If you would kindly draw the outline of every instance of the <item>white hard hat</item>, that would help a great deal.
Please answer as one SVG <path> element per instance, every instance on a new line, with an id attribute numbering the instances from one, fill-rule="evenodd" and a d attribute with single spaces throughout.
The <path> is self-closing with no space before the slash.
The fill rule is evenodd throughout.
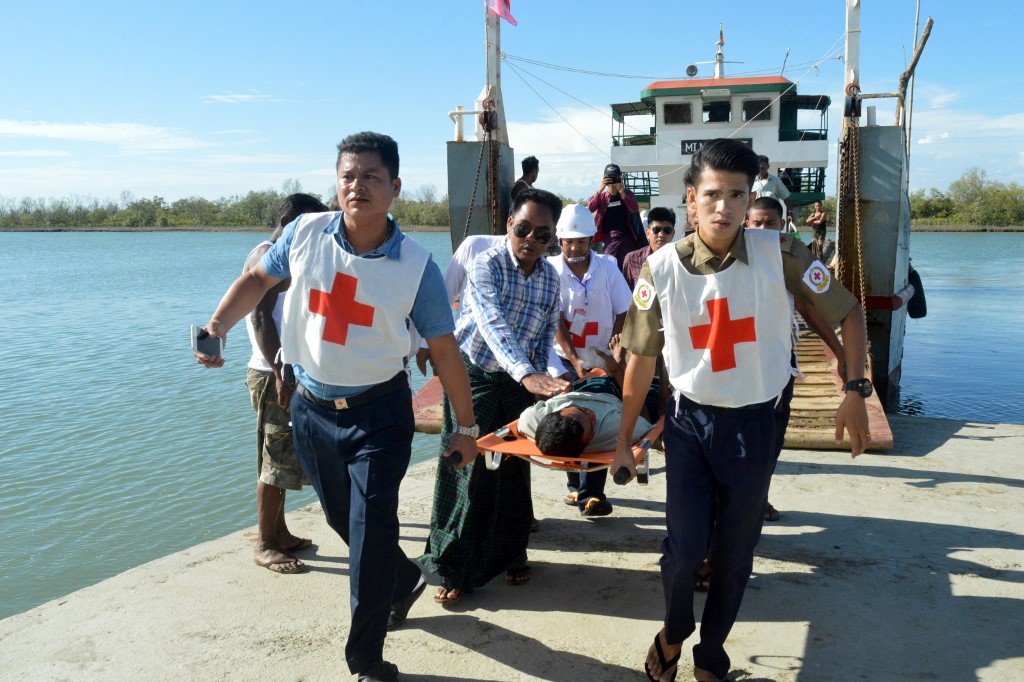
<path id="1" fill-rule="evenodd" d="M 576 203 L 564 207 L 557 224 L 556 235 L 559 239 L 573 239 L 593 237 L 596 232 L 596 227 L 593 214 L 584 206 Z"/>

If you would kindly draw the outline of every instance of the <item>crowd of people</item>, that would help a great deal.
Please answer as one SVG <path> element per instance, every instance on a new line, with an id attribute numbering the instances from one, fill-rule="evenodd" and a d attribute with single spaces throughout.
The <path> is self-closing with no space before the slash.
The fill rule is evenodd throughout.
<path id="1" fill-rule="evenodd" d="M 731 667 L 724 646 L 740 606 L 764 519 L 778 518 L 768 499 L 769 482 L 782 448 L 796 368 L 792 314 L 798 311 L 841 359 L 847 392 L 836 416 L 837 436 L 848 430 L 854 457 L 864 451 L 867 436 L 864 321 L 857 300 L 830 275 L 825 241 L 813 251 L 784 229 L 790 209 L 749 145 L 724 139 L 710 141 L 694 156 L 686 176 L 686 213 L 677 236 L 675 211 L 658 206 L 643 215 L 618 166 L 609 163 L 589 204 L 564 206 L 557 196 L 536 186 L 540 162 L 529 156 L 515 185 L 504 235 L 466 239 L 443 274 L 426 250 L 404 234 L 387 211 L 400 191 L 398 144 L 386 135 L 359 132 L 338 144 L 336 210 L 307 195 L 293 195 L 282 205 L 271 237 L 255 248 L 204 329 L 221 340 L 244 317 L 252 344 L 248 383 L 257 414 L 258 460 L 256 565 L 284 575 L 306 570 L 295 554 L 313 543 L 288 532 L 283 509 L 285 490 L 312 485 L 330 526 L 348 546 L 351 618 L 345 654 L 350 671 L 364 682 L 397 680 L 398 667 L 383 658 L 386 633 L 404 624 L 413 605 L 432 583 L 435 603 L 452 604 L 498 577 L 517 587 L 532 579 L 527 547 L 536 525 L 527 460 L 513 457 L 492 471 L 477 456 L 476 438 L 514 421 L 543 454 L 572 459 L 584 452 L 614 452 L 613 470 L 636 476 L 631 446 L 663 418 L 667 484 L 666 532 L 660 561 L 667 613 L 642 665 L 650 680 L 675 680 L 683 642 L 694 632 L 694 589 L 708 589 L 694 661 L 696 680 L 723 680 Z M 398 493 L 410 459 L 413 421 L 408 364 L 414 356 L 422 372 L 430 366 L 444 387 L 444 417 L 428 538 L 422 556 L 410 559 L 399 546 Z M 565 501 L 590 518 L 614 513 L 606 491 L 607 468 L 585 469 L 568 477 Z M 828 223 L 818 204 L 807 222 L 816 231 Z M 200 365 L 220 367 L 225 358 L 195 353 Z M 597 365 L 606 368 L 604 377 L 583 376 Z"/>

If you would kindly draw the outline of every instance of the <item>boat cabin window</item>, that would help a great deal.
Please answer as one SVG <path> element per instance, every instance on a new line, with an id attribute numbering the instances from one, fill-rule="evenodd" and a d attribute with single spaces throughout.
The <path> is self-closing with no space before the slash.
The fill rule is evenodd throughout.
<path id="1" fill-rule="evenodd" d="M 691 103 L 665 103 L 663 109 L 663 116 L 665 124 L 692 124 L 692 118 Z"/>
<path id="2" fill-rule="evenodd" d="M 742 108 L 742 119 L 744 122 L 749 121 L 767 121 L 771 120 L 771 109 L 772 101 L 768 99 L 749 99 L 743 101 Z"/>
<path id="3" fill-rule="evenodd" d="M 731 102 L 727 100 L 725 101 L 706 101 L 703 105 L 703 123 L 710 123 L 731 122 Z"/>

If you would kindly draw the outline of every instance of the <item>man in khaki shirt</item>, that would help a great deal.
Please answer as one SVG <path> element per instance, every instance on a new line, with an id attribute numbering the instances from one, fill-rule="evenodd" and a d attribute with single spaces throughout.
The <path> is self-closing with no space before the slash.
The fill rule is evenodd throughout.
<path id="1" fill-rule="evenodd" d="M 644 667 L 651 680 L 674 680 L 683 641 L 696 630 L 693 608 L 694 577 L 710 545 L 714 547 L 714 574 L 701 621 L 700 641 L 693 649 L 695 678 L 701 682 L 725 679 L 731 664 L 723 646 L 737 615 L 752 566 L 773 464 L 774 402 L 788 381 L 791 346 L 786 292 L 815 308 L 828 323 L 841 322 L 849 380 L 847 394 L 836 415 L 837 435 L 848 429 L 854 457 L 863 452 L 869 436 L 864 400 L 871 384 L 864 377 L 866 345 L 863 312 L 854 297 L 813 260 L 805 245 L 788 236 L 742 229 L 758 164 L 757 155 L 740 141 L 720 139 L 708 142 L 691 160 L 694 184 L 686 193 L 696 210 L 698 232 L 652 255 L 642 268 L 622 335 L 622 345 L 631 351 L 623 389 L 623 415 L 613 472 L 623 467 L 635 476 L 629 440 L 644 395 L 650 385 L 658 354 L 665 357 L 673 394 L 667 406 L 664 436 L 667 480 L 666 535 L 661 563 L 667 610 L 664 626 L 648 652 Z"/>

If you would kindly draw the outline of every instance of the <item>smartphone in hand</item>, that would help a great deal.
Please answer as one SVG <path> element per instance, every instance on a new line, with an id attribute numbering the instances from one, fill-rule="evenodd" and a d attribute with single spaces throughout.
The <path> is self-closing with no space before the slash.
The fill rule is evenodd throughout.
<path id="1" fill-rule="evenodd" d="M 204 328 L 194 324 L 191 324 L 191 347 L 193 351 L 212 357 L 221 357 L 223 352 L 223 339 L 211 336 Z"/>

